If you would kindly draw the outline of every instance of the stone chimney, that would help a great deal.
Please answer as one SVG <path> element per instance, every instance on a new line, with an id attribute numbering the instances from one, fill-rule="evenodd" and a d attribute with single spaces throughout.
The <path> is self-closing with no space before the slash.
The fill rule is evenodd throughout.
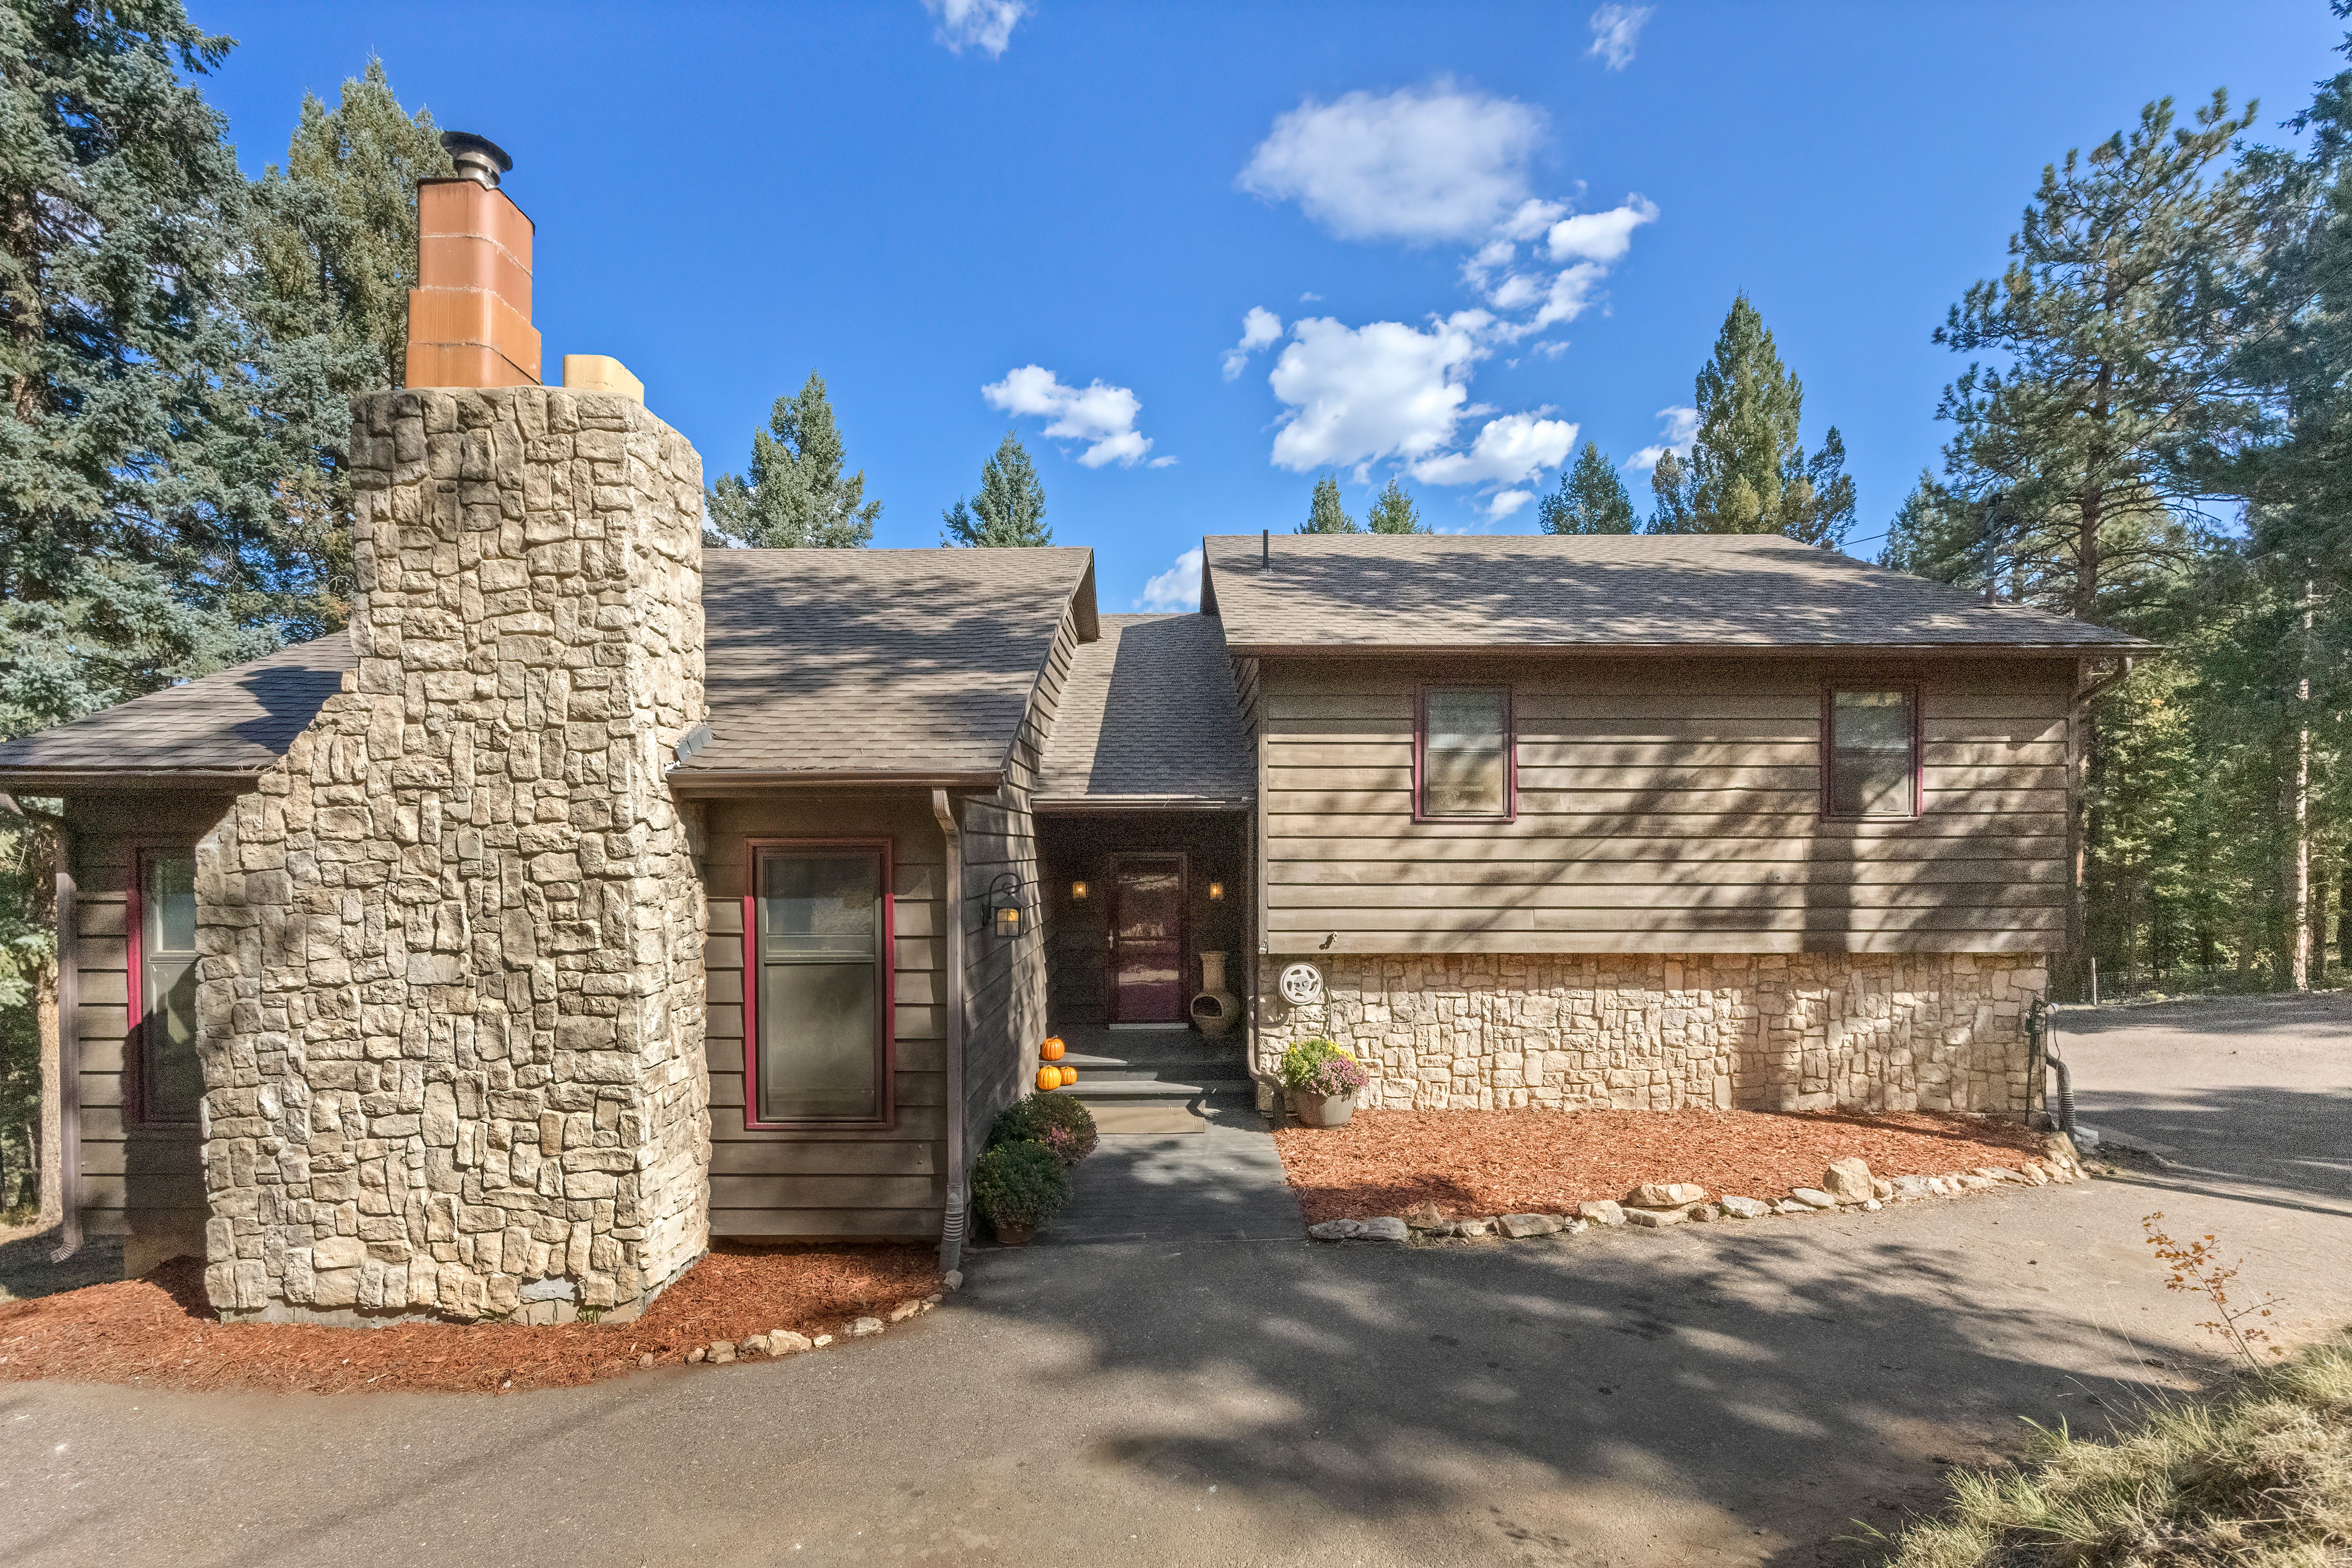
<path id="1" fill-rule="evenodd" d="M 417 1315 L 546 1321 L 633 1312 L 707 1247 L 709 1145 L 702 962 L 704 907 L 688 835 L 663 776 L 678 739 L 703 719 L 699 459 L 686 441 L 627 395 L 503 385 L 381 393 L 354 404 L 355 673 L 198 851 L 207 1293 L 226 1317 L 362 1322 Z M 434 342 L 412 338 L 412 374 Z"/>

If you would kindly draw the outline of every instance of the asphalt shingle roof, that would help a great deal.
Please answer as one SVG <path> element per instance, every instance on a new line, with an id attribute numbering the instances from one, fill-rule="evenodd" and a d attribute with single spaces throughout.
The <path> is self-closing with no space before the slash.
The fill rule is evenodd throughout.
<path id="1" fill-rule="evenodd" d="M 115 705 L 78 721 L 0 744 L 0 772 L 16 775 L 13 787 L 30 791 L 42 775 L 128 771 L 241 776 L 260 771 L 281 755 L 339 687 L 353 662 L 349 634 L 338 632 L 271 653 L 258 659 Z"/>
<path id="2" fill-rule="evenodd" d="M 1226 643 L 1237 654 L 1357 647 L 1414 649 L 1549 647 L 1998 647 L 2116 652 L 2151 646 L 2126 635 L 2020 605 L 1989 605 L 1970 593 L 1770 535 L 1404 536 L 1276 534 L 1271 536 L 1272 572 L 1262 571 L 1260 535 L 1210 536 L 1205 542 L 1203 607 L 1222 617 Z"/>
<path id="3" fill-rule="evenodd" d="M 1045 756 L 1037 794 L 1040 803 L 1150 800 L 1171 803 L 1247 803 L 1255 795 L 1255 758 L 1241 721 L 1232 670 L 1219 623 L 1213 617 L 1191 614 L 1101 616 L 1101 639 L 1076 648 Z"/>
<path id="4" fill-rule="evenodd" d="M 705 555 L 706 684 L 712 736 L 674 775 L 685 780 L 718 773 L 908 773 L 932 774 L 992 773 L 1003 767 L 1065 611 L 1079 595 L 1083 619 L 1092 618 L 1091 551 L 1077 546 L 1022 549 L 809 550 L 709 551 Z"/>

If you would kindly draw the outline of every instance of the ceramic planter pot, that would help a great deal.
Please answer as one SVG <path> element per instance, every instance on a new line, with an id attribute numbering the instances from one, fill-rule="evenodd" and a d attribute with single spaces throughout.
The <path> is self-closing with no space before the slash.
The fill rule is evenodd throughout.
<path id="1" fill-rule="evenodd" d="M 1033 1240 L 1036 1233 L 1036 1226 L 997 1220 L 992 1222 L 992 1228 L 998 1245 L 1009 1247 L 1025 1246 Z"/>
<path id="2" fill-rule="evenodd" d="M 1294 1090 L 1289 1095 L 1292 1116 L 1301 1126 L 1328 1128 L 1345 1125 L 1350 1119 L 1356 1104 L 1353 1093 L 1332 1096 L 1319 1096 Z"/>

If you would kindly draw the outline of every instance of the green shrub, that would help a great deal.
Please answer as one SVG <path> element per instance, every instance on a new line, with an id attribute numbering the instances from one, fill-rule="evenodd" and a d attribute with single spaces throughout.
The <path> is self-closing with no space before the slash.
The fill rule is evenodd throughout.
<path id="1" fill-rule="evenodd" d="M 1327 1098 L 1350 1094 L 1362 1089 L 1370 1080 L 1368 1073 L 1345 1048 L 1328 1039 L 1313 1038 L 1294 1043 L 1285 1053 L 1282 1068 L 1283 1081 L 1292 1092 Z"/>
<path id="2" fill-rule="evenodd" d="M 976 1164 L 973 1179 L 973 1203 L 992 1225 L 1042 1226 L 1068 1196 L 1068 1177 L 1061 1160 L 1043 1143 L 1013 1141 L 986 1149 Z"/>
<path id="3" fill-rule="evenodd" d="M 1095 1122 L 1086 1105 L 1071 1096 L 1040 1091 L 1032 1094 L 998 1115 L 986 1142 L 992 1148 L 1008 1143 L 1029 1142 L 1041 1144 L 1051 1150 L 1066 1167 L 1074 1167 L 1088 1156 L 1098 1144 Z"/>

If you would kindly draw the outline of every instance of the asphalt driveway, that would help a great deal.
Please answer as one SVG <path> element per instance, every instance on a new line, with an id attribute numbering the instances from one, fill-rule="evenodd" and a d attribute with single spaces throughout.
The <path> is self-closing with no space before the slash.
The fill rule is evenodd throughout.
<path id="1" fill-rule="evenodd" d="M 11 1563 L 91 1563 L 159 1553 L 187 1563 L 1809 1563 L 1864 1561 L 1851 1521 L 1889 1527 L 1939 1498 L 1944 1469 L 2014 1450 L 2023 1418 L 2095 1426 L 2210 1368 L 2196 1304 L 2164 1291 L 2138 1224 L 2153 1209 L 2244 1256 L 2247 1283 L 2287 1296 L 2286 1331 L 2312 1335 L 2352 1316 L 2352 1202 L 2346 1196 L 2347 1006 L 2336 998 L 2067 1017 L 2084 1115 L 2179 1152 L 2171 1165 L 2102 1181 L 1858 1214 L 1425 1251 L 1317 1247 L 1294 1240 L 1123 1242 L 982 1255 L 963 1296 L 882 1339 L 779 1363 L 660 1372 L 597 1387 L 520 1396 L 200 1397 L 112 1387 L 0 1384 L 0 1538 Z"/>

